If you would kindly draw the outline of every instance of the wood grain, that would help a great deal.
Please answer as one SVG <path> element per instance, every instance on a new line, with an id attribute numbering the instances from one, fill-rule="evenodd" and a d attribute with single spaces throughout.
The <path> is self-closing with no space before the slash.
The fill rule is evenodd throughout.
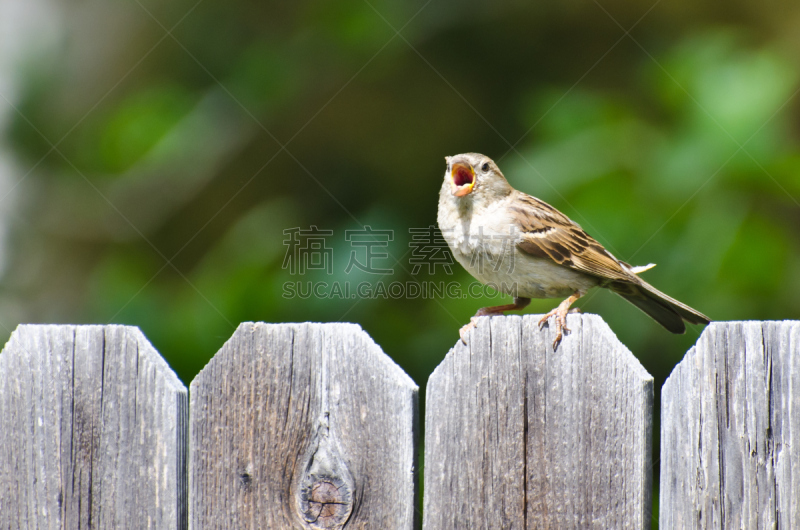
<path id="1" fill-rule="evenodd" d="M 244 323 L 190 385 L 190 528 L 343 528 L 411 529 L 415 522 L 416 475 L 417 385 L 355 324 L 278 324 Z"/>
<path id="2" fill-rule="evenodd" d="M 186 528 L 186 456 L 187 390 L 137 328 L 121 326 L 22 325 L 12 335 L 0 357 L 0 528 Z"/>
<path id="3" fill-rule="evenodd" d="M 469 337 L 467 347 L 459 341 L 430 377 L 427 388 L 425 454 L 424 527 L 428 530 L 462 528 L 649 528 L 651 509 L 651 446 L 653 385 L 652 378 L 597 315 L 569 315 L 569 332 L 555 352 L 552 348 L 554 333 L 552 328 L 537 329 L 538 315 L 481 318 Z"/>
<path id="4" fill-rule="evenodd" d="M 711 324 L 673 372 L 663 387 L 662 400 L 660 507 L 661 528 L 800 528 L 800 367 L 800 321 L 778 322 L 720 322 Z"/>

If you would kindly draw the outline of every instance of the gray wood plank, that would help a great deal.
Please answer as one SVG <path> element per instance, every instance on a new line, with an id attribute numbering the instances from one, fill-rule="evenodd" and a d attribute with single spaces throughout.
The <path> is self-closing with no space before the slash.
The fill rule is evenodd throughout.
<path id="1" fill-rule="evenodd" d="M 122 326 L 19 325 L 0 355 L 0 528 L 186 528 L 186 476 L 187 394 L 184 386 L 137 328 Z"/>
<path id="2" fill-rule="evenodd" d="M 190 528 L 343 528 L 411 529 L 415 520 L 416 473 L 417 385 L 355 324 L 282 324 L 242 323 L 231 338 L 190 384 L 190 413 L 189 510 Z"/>
<path id="3" fill-rule="evenodd" d="M 653 381 L 638 361 L 621 343 L 597 315 L 568 315 L 570 332 L 553 352 L 553 328 L 537 329 L 538 315 L 482 318 L 465 345 L 458 342 L 429 378 L 426 403 L 424 529 L 483 528 L 525 529 L 542 528 L 650 528 L 651 518 L 651 452 Z"/>
<path id="4" fill-rule="evenodd" d="M 800 378 L 800 321 L 777 322 L 717 322 L 708 326 L 696 344 L 675 368 L 663 387 L 662 402 L 660 505 L 660 524 L 662 528 L 800 528 Z"/>

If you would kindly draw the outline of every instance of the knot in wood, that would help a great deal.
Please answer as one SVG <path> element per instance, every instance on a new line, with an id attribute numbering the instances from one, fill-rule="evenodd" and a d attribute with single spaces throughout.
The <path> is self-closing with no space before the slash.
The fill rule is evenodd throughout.
<path id="1" fill-rule="evenodd" d="M 307 486 L 301 495 L 303 499 L 303 516 L 305 521 L 319 528 L 332 528 L 345 523 L 351 511 L 351 502 L 352 496 L 347 485 L 342 480 L 335 477 L 319 477 L 313 482 Z"/>
<path id="2" fill-rule="evenodd" d="M 310 442 L 307 452 L 301 462 L 294 485 L 296 513 L 305 524 L 314 529 L 340 528 L 346 524 L 353 510 L 355 483 L 346 463 L 330 434 L 326 419 L 323 418 Z"/>

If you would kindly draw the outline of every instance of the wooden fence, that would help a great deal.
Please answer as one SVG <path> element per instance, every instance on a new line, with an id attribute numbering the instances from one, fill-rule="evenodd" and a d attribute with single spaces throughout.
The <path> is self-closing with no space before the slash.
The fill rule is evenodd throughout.
<path id="1" fill-rule="evenodd" d="M 429 378 L 425 424 L 423 515 L 419 510 L 417 386 L 358 326 L 350 324 L 243 324 L 186 389 L 137 328 L 117 326 L 20 325 L 0 354 L 0 529 L 27 528 L 378 528 L 645 528 L 651 525 L 653 379 L 597 315 L 569 315 L 571 332 L 554 352 L 552 329 L 538 330 L 536 315 L 483 318 L 465 346 L 459 341 Z M 709 326 L 666 382 L 662 394 L 660 521 L 661 528 L 800 528 L 800 322 L 718 322 Z"/>

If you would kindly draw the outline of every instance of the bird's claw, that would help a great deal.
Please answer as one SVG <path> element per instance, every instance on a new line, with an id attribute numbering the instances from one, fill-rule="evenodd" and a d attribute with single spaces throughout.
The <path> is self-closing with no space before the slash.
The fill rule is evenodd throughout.
<path id="1" fill-rule="evenodd" d="M 568 332 L 572 331 L 566 326 L 566 318 L 568 313 L 575 312 L 581 312 L 577 307 L 569 310 L 564 310 L 559 306 L 549 312 L 541 318 L 538 324 L 540 330 L 546 324 L 550 317 L 555 316 L 556 333 L 553 345 L 553 350 L 555 351 L 562 340 L 564 332 Z"/>
<path id="2" fill-rule="evenodd" d="M 477 327 L 477 321 L 478 315 L 472 317 L 468 323 L 460 328 L 459 332 L 462 343 L 465 345 L 467 344 L 466 336 L 467 337 L 470 330 Z"/>

